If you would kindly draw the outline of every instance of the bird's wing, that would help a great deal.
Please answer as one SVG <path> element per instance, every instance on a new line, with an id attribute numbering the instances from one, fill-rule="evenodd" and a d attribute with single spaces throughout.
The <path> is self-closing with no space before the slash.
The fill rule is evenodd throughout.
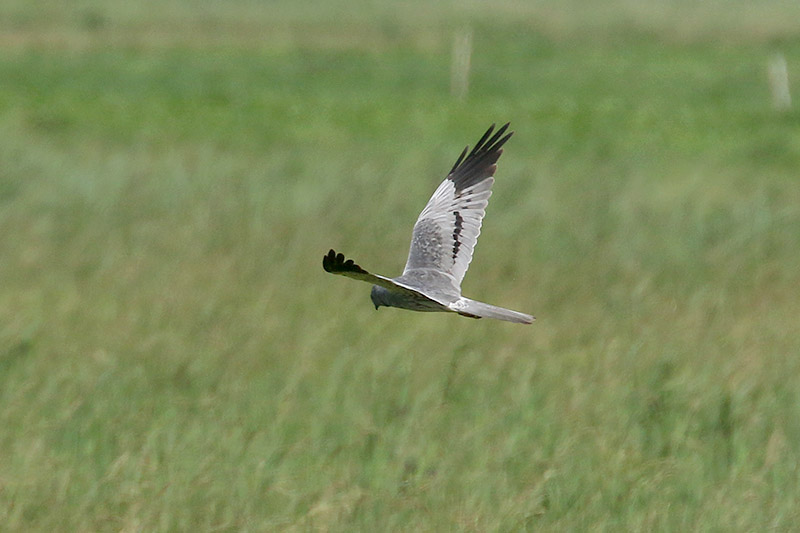
<path id="1" fill-rule="evenodd" d="M 444 273 L 451 277 L 456 288 L 460 291 L 460 285 L 471 261 L 494 180 L 497 161 L 502 153 L 502 146 L 514 133 L 505 134 L 509 124 L 505 124 L 493 136 L 494 124 L 489 128 L 468 155 L 469 146 L 461 154 L 447 177 L 436 190 L 416 221 L 404 274 L 416 269 L 433 269 Z"/>
<path id="2" fill-rule="evenodd" d="M 341 275 L 366 282 L 383 287 L 394 292 L 403 293 L 418 299 L 427 299 L 446 306 L 446 302 L 441 302 L 409 286 L 386 277 L 370 273 L 358 265 L 351 259 L 346 260 L 343 254 L 337 253 L 332 249 L 323 258 L 323 266 L 324 270 L 332 274 Z"/>

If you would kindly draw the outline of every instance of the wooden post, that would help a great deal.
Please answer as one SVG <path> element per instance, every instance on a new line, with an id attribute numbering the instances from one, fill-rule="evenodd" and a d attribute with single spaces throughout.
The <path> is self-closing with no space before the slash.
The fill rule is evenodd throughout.
<path id="1" fill-rule="evenodd" d="M 468 93 L 469 87 L 469 77 L 471 64 L 472 42 L 472 31 L 469 27 L 456 31 L 454 35 L 451 68 L 451 94 L 456 98 L 461 101 L 465 99 Z"/>
<path id="2" fill-rule="evenodd" d="M 789 83 L 787 62 L 783 54 L 778 52 L 770 58 L 768 65 L 768 75 L 774 108 L 782 112 L 791 108 L 791 97 Z"/>

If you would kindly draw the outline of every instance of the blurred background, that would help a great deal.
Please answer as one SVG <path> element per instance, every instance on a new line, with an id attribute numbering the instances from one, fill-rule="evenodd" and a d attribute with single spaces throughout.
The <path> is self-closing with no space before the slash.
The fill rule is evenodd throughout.
<path id="1" fill-rule="evenodd" d="M 744 0 L 422 2 L 209 0 L 36 2 L 5 0 L 0 5 L 0 522 L 4 531 L 577 531 L 791 531 L 800 519 L 800 119 L 796 104 L 800 67 L 800 3 Z M 465 145 L 474 143 L 490 124 L 508 121 L 516 132 L 500 161 L 494 193 L 464 288 L 466 296 L 537 315 L 533 326 L 371 307 L 368 285 L 328 275 L 320 268 L 323 254 L 334 247 L 375 273 L 400 274 L 415 218 Z"/>

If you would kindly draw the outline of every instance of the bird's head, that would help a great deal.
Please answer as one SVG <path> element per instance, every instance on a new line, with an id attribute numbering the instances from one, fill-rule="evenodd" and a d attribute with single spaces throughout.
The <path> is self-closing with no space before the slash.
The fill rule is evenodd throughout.
<path id="1" fill-rule="evenodd" d="M 382 287 L 375 285 L 373 285 L 370 296 L 376 310 L 381 306 L 388 306 L 387 298 L 386 298 L 389 292 L 388 290 Z"/>

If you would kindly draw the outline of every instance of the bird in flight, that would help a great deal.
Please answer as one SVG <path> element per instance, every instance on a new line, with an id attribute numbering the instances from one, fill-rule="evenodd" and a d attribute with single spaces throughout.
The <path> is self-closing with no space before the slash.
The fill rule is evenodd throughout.
<path id="1" fill-rule="evenodd" d="M 330 273 L 372 283 L 371 299 L 377 310 L 381 305 L 419 311 L 454 312 L 470 318 L 491 318 L 525 324 L 533 323 L 534 316 L 469 299 L 461 296 L 461 283 L 471 261 L 494 180 L 496 164 L 502 152 L 502 147 L 514 133 L 507 133 L 508 123 L 494 133 L 494 124 L 487 130 L 471 151 L 466 147 L 443 182 L 438 187 L 419 216 L 414 226 L 409 255 L 402 275 L 394 278 L 371 274 L 349 259 L 331 249 L 323 258 L 323 269 Z"/>

